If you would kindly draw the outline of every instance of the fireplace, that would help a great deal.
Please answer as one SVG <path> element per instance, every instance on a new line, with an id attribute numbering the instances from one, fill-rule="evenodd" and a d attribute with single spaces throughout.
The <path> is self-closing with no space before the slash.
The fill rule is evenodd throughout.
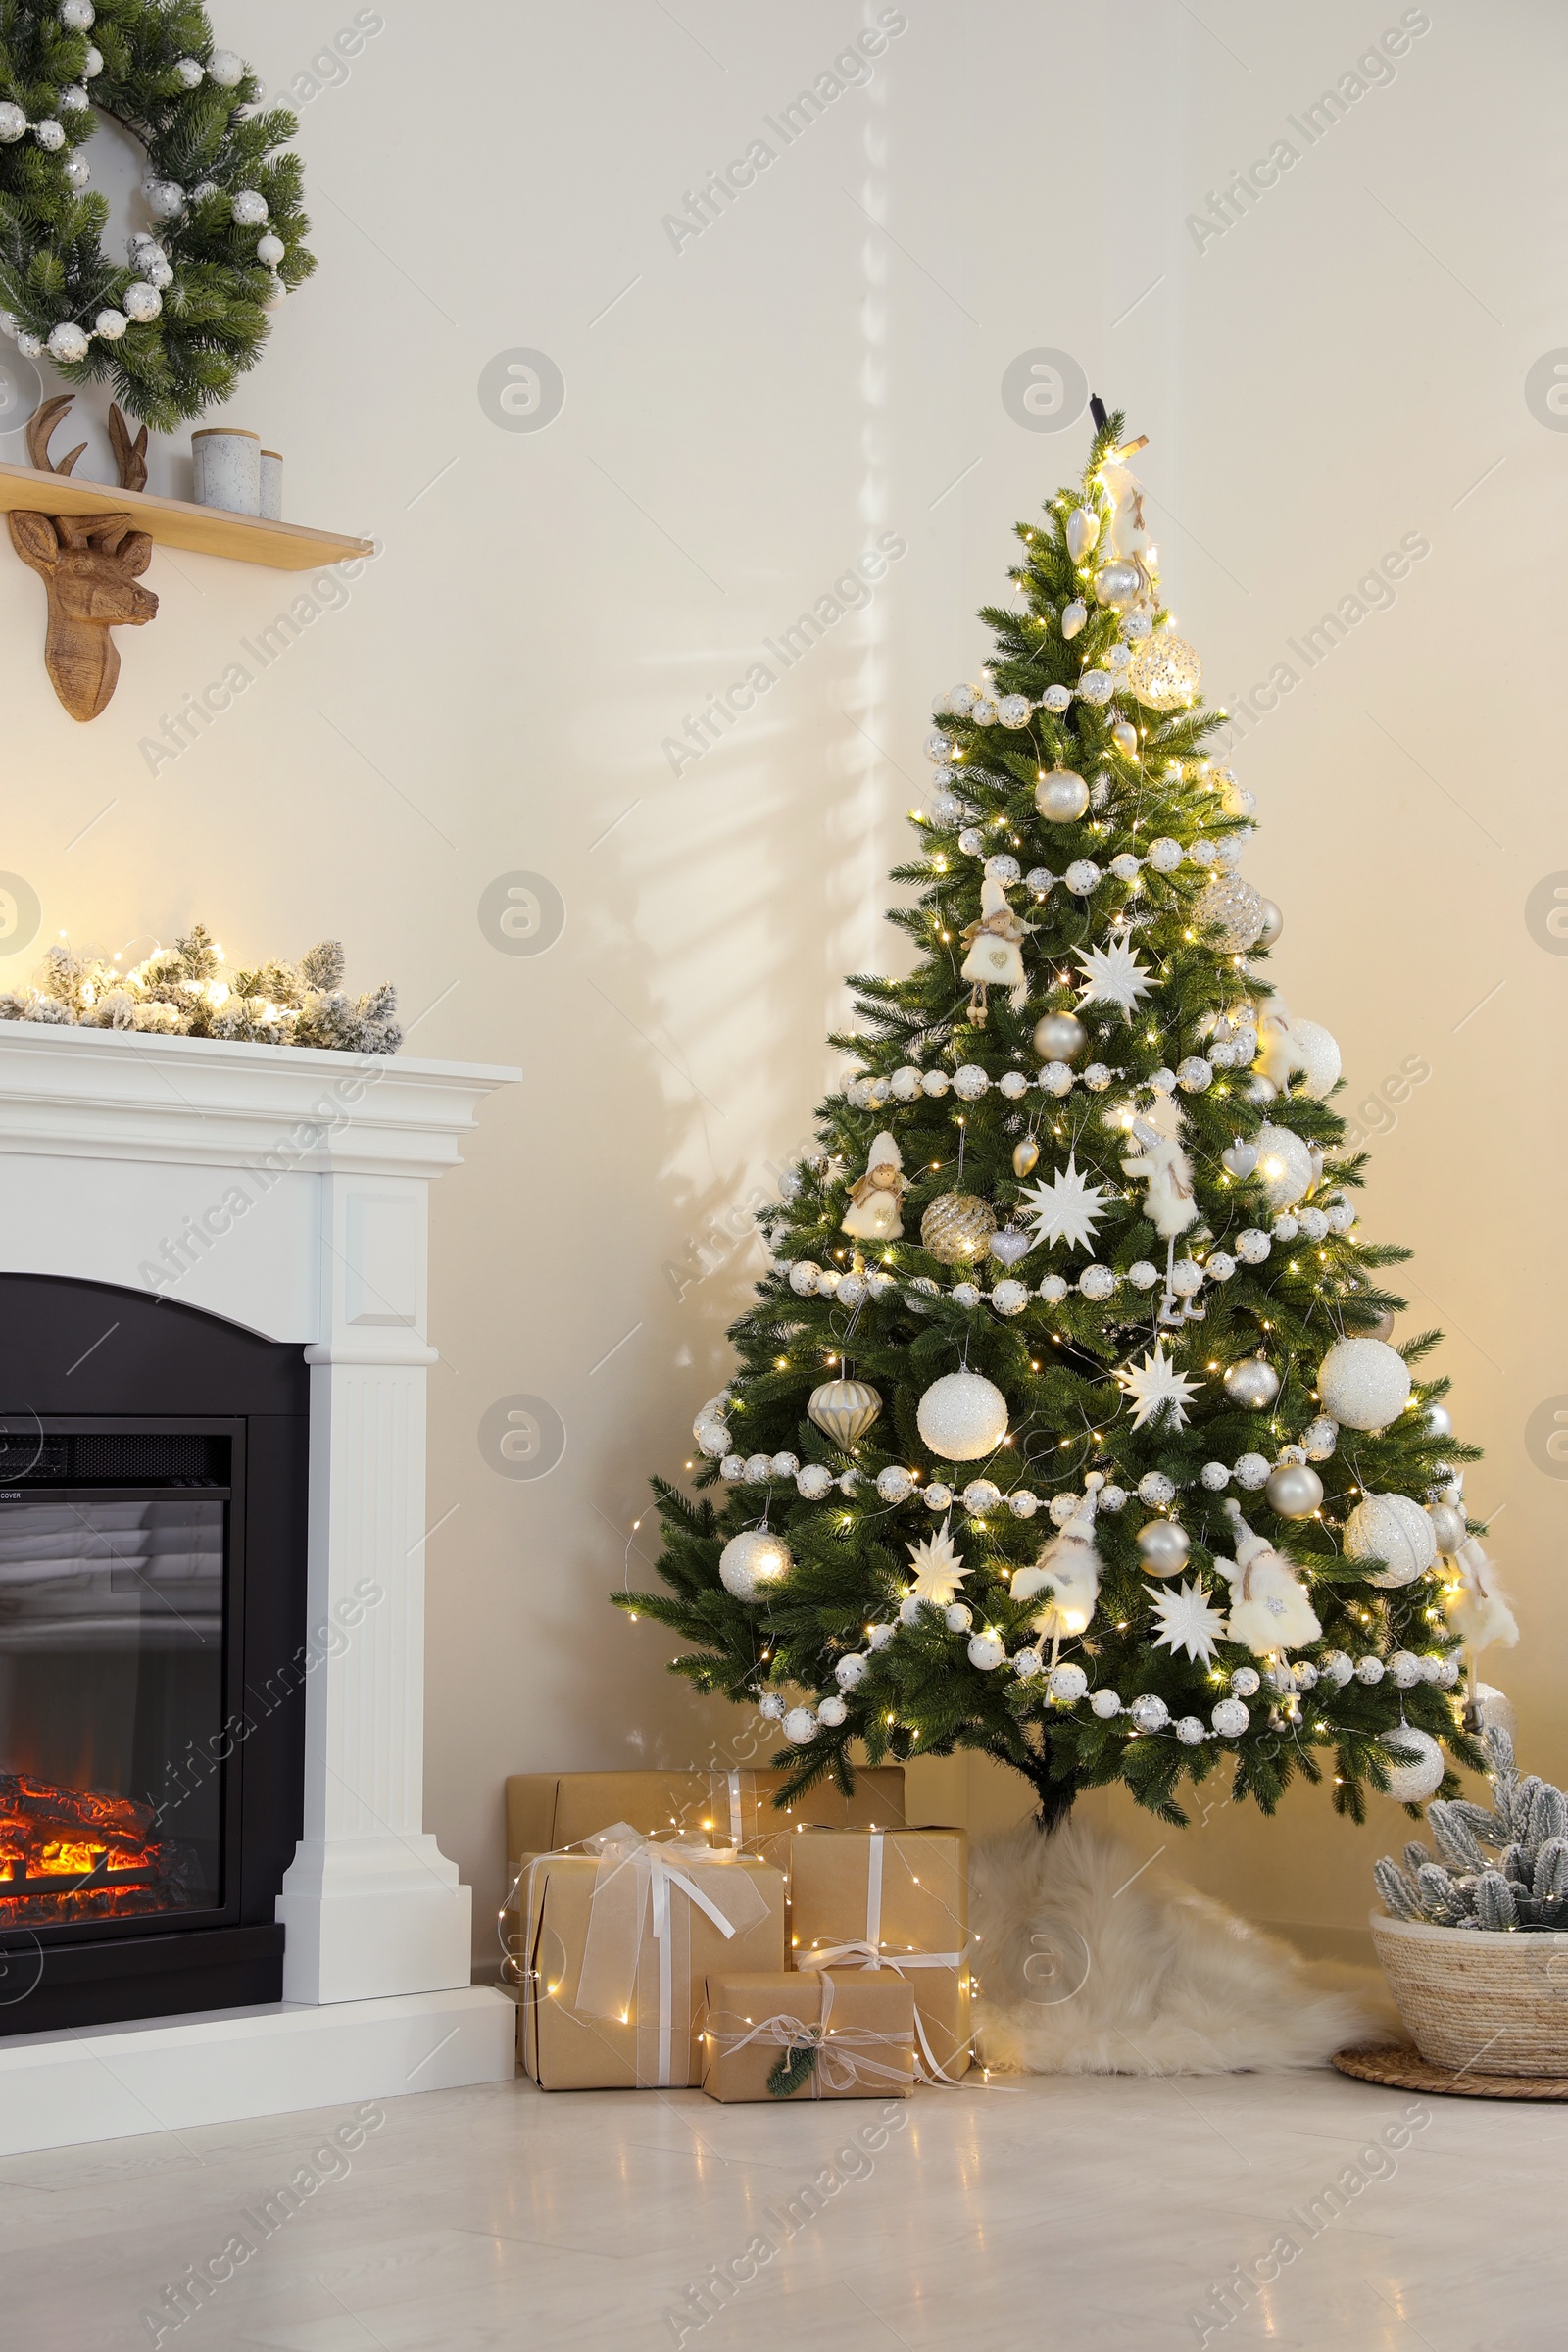
<path id="1" fill-rule="evenodd" d="M 278 1999 L 285 1938 L 274 1906 L 300 1833 L 306 1675 L 305 1592 L 308 1373 L 300 1347 L 279 1347 L 189 1307 L 90 1282 L 0 1275 L 0 2035 Z"/>

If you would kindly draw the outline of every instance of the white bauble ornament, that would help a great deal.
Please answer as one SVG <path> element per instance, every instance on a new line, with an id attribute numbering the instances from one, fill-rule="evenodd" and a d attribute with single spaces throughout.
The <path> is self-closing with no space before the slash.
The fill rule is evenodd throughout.
<path id="1" fill-rule="evenodd" d="M 1266 1484 L 1265 1498 L 1270 1507 L 1282 1517 L 1300 1519 L 1310 1518 L 1322 1503 L 1324 1491 L 1320 1477 L 1305 1464 L 1291 1463 L 1276 1469 Z"/>
<path id="2" fill-rule="evenodd" d="M 1250 1450 L 1239 1457 L 1233 1467 L 1233 1475 L 1238 1485 L 1248 1492 L 1255 1492 L 1265 1487 L 1271 1474 L 1271 1466 L 1265 1456 Z"/>
<path id="3" fill-rule="evenodd" d="M 773 1477 L 781 1479 L 791 1479 L 795 1477 L 800 1467 L 799 1458 L 790 1452 L 784 1451 L 771 1456 L 770 1472 Z"/>
<path id="4" fill-rule="evenodd" d="M 1255 1140 L 1258 1152 L 1257 1172 L 1261 1178 L 1269 1206 L 1277 1211 L 1289 1208 L 1312 1187 L 1313 1172 L 1309 1148 L 1295 1132 L 1266 1121 L 1258 1130 Z"/>
<path id="5" fill-rule="evenodd" d="M 868 1661 L 862 1653 L 853 1653 L 839 1659 L 834 1668 L 835 1679 L 842 1690 L 853 1690 L 861 1683 L 868 1669 Z"/>
<path id="6" fill-rule="evenodd" d="M 1092 1712 L 1102 1720 L 1114 1719 L 1122 1710 L 1120 1698 L 1112 1690 L 1102 1688 L 1095 1690 L 1090 1701 Z"/>
<path id="7" fill-rule="evenodd" d="M 843 1697 L 831 1694 L 819 1702 L 816 1710 L 818 1722 L 827 1728 L 836 1729 L 846 1721 L 849 1709 Z"/>
<path id="8" fill-rule="evenodd" d="M 173 69 L 185 88 L 192 89 L 199 87 L 204 79 L 204 70 L 199 61 L 189 56 L 177 60 Z"/>
<path id="9" fill-rule="evenodd" d="M 759 1452 L 745 1459 L 744 1468 L 744 1477 L 747 1483 L 764 1483 L 770 1478 L 772 1465 L 771 1456 Z"/>
<path id="10" fill-rule="evenodd" d="M 68 160 L 64 168 L 64 174 L 69 185 L 74 192 L 79 192 L 86 187 L 91 178 L 91 167 L 87 158 L 79 154 L 74 154 Z"/>
<path id="11" fill-rule="evenodd" d="M 1428 1433 L 1434 1437 L 1446 1438 L 1452 1435 L 1453 1427 L 1452 1418 L 1446 1407 L 1441 1401 L 1433 1401 L 1426 1406 L 1424 1419 Z"/>
<path id="12" fill-rule="evenodd" d="M 1136 602 L 1143 590 L 1144 576 L 1138 564 L 1117 560 L 1102 565 L 1096 574 L 1094 588 L 1096 600 L 1101 606 L 1123 612 Z"/>
<path id="13" fill-rule="evenodd" d="M 1145 1473 L 1140 1480 L 1137 1491 L 1140 1499 L 1151 1508 L 1163 1509 L 1173 1501 L 1176 1490 L 1173 1483 L 1167 1475 L 1156 1470 Z"/>
<path id="14" fill-rule="evenodd" d="M 1246 1357 L 1230 1365 L 1223 1374 L 1223 1388 L 1231 1401 L 1250 1410 L 1262 1410 L 1272 1403 L 1280 1390 L 1280 1379 L 1277 1370 L 1261 1357 Z"/>
<path id="15" fill-rule="evenodd" d="M 33 124 L 33 134 L 39 146 L 49 152 L 59 152 L 67 142 L 64 127 L 56 119 L 48 118 Z"/>
<path id="16" fill-rule="evenodd" d="M 967 1633 L 972 1625 L 972 1613 L 966 1604 L 958 1600 L 945 1606 L 942 1611 L 944 1623 L 949 1631 L 955 1633 Z"/>
<path id="17" fill-rule="evenodd" d="M 961 1498 L 964 1509 L 972 1515 L 982 1515 L 999 1507 L 1002 1499 L 1001 1491 L 994 1482 L 988 1479 L 977 1479 L 969 1482 L 963 1490 Z"/>
<path id="18" fill-rule="evenodd" d="M 815 1294 L 822 1270 L 816 1262 L 808 1259 L 794 1262 L 790 1268 L 788 1278 L 792 1291 L 801 1297 Z"/>
<path id="19" fill-rule="evenodd" d="M 1516 1710 L 1510 1698 L 1500 1689 L 1479 1681 L 1475 1687 L 1474 1710 L 1478 1729 L 1497 1728 L 1513 1738 L 1517 1728 Z"/>
<path id="20" fill-rule="evenodd" d="M 1389 1774 L 1388 1796 L 1400 1803 L 1418 1803 L 1434 1795 L 1446 1775 L 1446 1764 L 1440 1744 L 1430 1735 L 1415 1727 L 1402 1723 L 1383 1735 L 1384 1744 L 1396 1761 Z"/>
<path id="21" fill-rule="evenodd" d="M 934 1514 L 945 1512 L 951 1508 L 954 1500 L 953 1491 L 941 1481 L 933 1481 L 921 1491 L 921 1498 L 926 1508 Z"/>
<path id="22" fill-rule="evenodd" d="M 1076 1704 L 1085 1694 L 1088 1688 L 1088 1677 L 1083 1668 L 1071 1662 L 1057 1665 L 1051 1673 L 1048 1686 L 1051 1697 L 1061 1705 Z"/>
<path id="23" fill-rule="evenodd" d="M 1238 1697 L 1229 1697 L 1218 1701 L 1211 1711 L 1211 1723 L 1215 1732 L 1226 1738 L 1240 1738 L 1249 1728 L 1250 1719 L 1248 1707 Z"/>
<path id="24" fill-rule="evenodd" d="M 808 1412 L 810 1419 L 837 1443 L 846 1448 L 854 1445 L 876 1420 L 882 1408 L 882 1400 L 878 1392 L 865 1383 L 841 1379 L 828 1382 L 813 1391 L 808 1402 Z"/>
<path id="25" fill-rule="evenodd" d="M 1409 1584 L 1431 1567 L 1438 1554 L 1437 1533 L 1427 1512 L 1410 1497 L 1395 1493 L 1368 1494 L 1350 1513 L 1344 1531 L 1345 1557 L 1352 1560 L 1379 1559 L 1386 1565 L 1366 1580 L 1381 1589 L 1396 1589 Z"/>
<path id="26" fill-rule="evenodd" d="M 734 1453 L 727 1453 L 720 1463 L 720 1476 L 726 1483 L 743 1483 L 746 1476 L 746 1466 L 744 1458 Z"/>
<path id="27" fill-rule="evenodd" d="M 868 1639 L 870 1647 L 874 1652 L 879 1652 L 887 1648 L 895 1637 L 896 1627 L 886 1623 L 878 1623 L 869 1628 Z"/>
<path id="28" fill-rule="evenodd" d="M 1422 1660 L 1409 1650 L 1400 1650 L 1392 1654 L 1387 1663 L 1387 1670 L 1396 1687 L 1400 1690 L 1409 1690 L 1423 1679 Z"/>
<path id="29" fill-rule="evenodd" d="M 184 190 L 178 183 L 169 180 L 149 179 L 143 183 L 143 192 L 150 211 L 160 220 L 177 220 L 185 208 L 186 199 Z"/>
<path id="30" fill-rule="evenodd" d="M 899 1623 L 907 1626 L 916 1623 L 925 1604 L 921 1597 L 912 1592 L 907 1592 L 901 1601 L 899 1608 Z"/>
<path id="31" fill-rule="evenodd" d="M 106 308 L 98 314 L 95 322 L 95 331 L 99 338 L 111 342 L 120 340 L 126 331 L 128 321 L 124 314 L 116 309 Z"/>
<path id="32" fill-rule="evenodd" d="M 1116 748 L 1124 757 L 1132 758 L 1138 751 L 1138 730 L 1130 723 L 1124 720 L 1116 723 L 1111 730 L 1112 741 Z"/>
<path id="33" fill-rule="evenodd" d="M 1005 1660 L 1005 1646 L 1001 1638 L 993 1634 L 982 1633 L 971 1638 L 967 1645 L 967 1652 L 970 1662 L 981 1671 L 990 1672 L 1001 1666 Z"/>
<path id="34" fill-rule="evenodd" d="M 208 77 L 219 87 L 230 89 L 238 86 L 245 79 L 246 69 L 243 59 L 231 50 L 218 49 L 213 52 L 207 67 Z"/>
<path id="35" fill-rule="evenodd" d="M 1325 1411 L 1345 1427 L 1362 1431 L 1383 1430 L 1398 1416 L 1408 1399 L 1411 1387 L 1411 1372 L 1396 1350 L 1382 1340 L 1363 1336 L 1340 1341 L 1324 1356 L 1318 1372 L 1318 1395 Z"/>
<path id="36" fill-rule="evenodd" d="M 1237 874 L 1221 874 L 1207 884 L 1193 903 L 1193 919 L 1198 925 L 1218 930 L 1217 946 L 1223 954 L 1244 954 L 1256 944 L 1262 919 L 1262 899 L 1255 889 Z"/>
<path id="37" fill-rule="evenodd" d="M 780 1721 L 785 1711 L 784 1701 L 777 1692 L 768 1691 L 762 1695 L 759 1702 L 759 1713 L 766 1721 Z"/>
<path id="38" fill-rule="evenodd" d="M 710 1458 L 719 1459 L 730 1450 L 730 1433 L 726 1425 L 714 1419 L 700 1416 L 694 1427 L 693 1435 L 702 1452 Z"/>
<path id="39" fill-rule="evenodd" d="M 261 226 L 270 216 L 267 201 L 258 191 L 243 190 L 236 193 L 231 200 L 231 215 L 236 225 L 244 227 Z"/>
<path id="40" fill-rule="evenodd" d="M 14 144 L 25 135 L 27 127 L 27 118 L 24 109 L 10 101 L 0 103 L 0 144 Z"/>
<path id="41" fill-rule="evenodd" d="M 1012 1516 L 1026 1522 L 1036 1514 L 1040 1506 L 1040 1498 L 1029 1490 L 1021 1489 L 1015 1491 L 1006 1497 L 1006 1504 Z"/>
<path id="42" fill-rule="evenodd" d="M 1060 824 L 1078 821 L 1089 807 L 1090 789 L 1084 778 L 1075 771 L 1058 767 L 1040 779 L 1036 786 L 1035 797 L 1038 811 L 1048 821 Z"/>
<path id="43" fill-rule="evenodd" d="M 818 1463 L 808 1463 L 798 1472 L 796 1482 L 798 1491 L 804 1499 L 816 1500 L 823 1498 L 834 1487 L 833 1475 L 826 1466 Z"/>
<path id="44" fill-rule="evenodd" d="M 1342 1056 L 1338 1043 L 1329 1031 L 1318 1023 L 1293 1019 L 1290 1025 L 1289 1044 L 1292 1067 L 1301 1074 L 1301 1091 L 1316 1099 L 1324 1099 L 1331 1093 L 1341 1074 Z"/>
<path id="45" fill-rule="evenodd" d="M 135 280 L 126 289 L 122 301 L 125 312 L 133 322 L 146 323 L 156 318 L 162 311 L 162 297 L 156 288 L 149 283 Z"/>
<path id="46" fill-rule="evenodd" d="M 920 1398 L 916 1422 L 923 1442 L 933 1453 L 951 1461 L 968 1461 L 993 1453 L 1007 1432 L 1007 1403 L 1001 1391 L 983 1375 L 962 1371 L 941 1377 Z"/>
<path id="47" fill-rule="evenodd" d="M 1256 1695 L 1261 1686 L 1261 1679 L 1257 1670 L 1250 1666 L 1242 1666 L 1233 1671 L 1230 1678 L 1230 1687 L 1233 1693 L 1244 1699 Z"/>
<path id="48" fill-rule="evenodd" d="M 997 719 L 1003 726 L 1015 730 L 1023 728 L 1028 724 L 1033 706 L 1027 696 L 1020 694 L 1009 694 L 999 699 L 997 706 Z"/>
<path id="49" fill-rule="evenodd" d="M 1352 1662 L 1345 1652 L 1338 1650 L 1331 1650 L 1323 1654 L 1320 1663 L 1320 1673 L 1335 1689 L 1342 1689 L 1353 1678 L 1354 1670 Z"/>
<path id="50" fill-rule="evenodd" d="M 1088 1031 L 1076 1015 L 1065 1012 L 1047 1013 L 1037 1022 L 1033 1034 L 1034 1051 L 1047 1062 L 1070 1063 L 1084 1052 L 1088 1043 Z"/>
<path id="51" fill-rule="evenodd" d="M 921 1218 L 920 1236 L 923 1247 L 942 1263 L 952 1265 L 970 1263 L 989 1254 L 991 1240 L 997 1229 L 996 1215 L 989 1204 L 975 1196 L 951 1192 L 940 1196 L 928 1204 Z"/>
<path id="52" fill-rule="evenodd" d="M 86 357 L 89 347 L 88 335 L 74 322 L 63 322 L 53 328 L 48 338 L 48 348 L 51 358 L 63 365 L 74 365 Z"/>
<path id="53" fill-rule="evenodd" d="M 1382 1658 L 1369 1652 L 1356 1661 L 1353 1669 L 1355 1679 L 1367 1688 L 1375 1688 L 1384 1679 L 1385 1667 Z"/>
<path id="54" fill-rule="evenodd" d="M 782 1727 L 785 1737 L 794 1743 L 800 1744 L 809 1741 L 816 1732 L 818 1719 L 814 1710 L 808 1707 L 801 1706 L 789 1710 L 783 1718 Z"/>
<path id="55" fill-rule="evenodd" d="M 787 1545 L 779 1537 L 764 1529 L 747 1531 L 731 1539 L 722 1552 L 719 1566 L 720 1580 L 727 1591 L 741 1599 L 754 1602 L 786 1577 L 795 1563 Z"/>
<path id="56" fill-rule="evenodd" d="M 1013 1654 L 1011 1664 L 1014 1674 L 1024 1680 L 1033 1679 L 1043 1674 L 1045 1662 L 1042 1652 L 1038 1648 L 1026 1647 Z"/>
<path id="57" fill-rule="evenodd" d="M 1132 1700 L 1128 1710 L 1135 1728 L 1141 1734 L 1153 1735 L 1163 1730 L 1169 1721 L 1169 1711 L 1165 1701 L 1155 1693 L 1141 1693 Z"/>
<path id="58" fill-rule="evenodd" d="M 95 22 L 95 10 L 91 0 L 61 0 L 59 15 L 61 24 L 71 31 L 83 32 L 90 30 Z"/>
<path id="59" fill-rule="evenodd" d="M 1163 1519 L 1150 1522 L 1139 1531 L 1137 1541 L 1142 1565 L 1147 1572 L 1156 1577 L 1165 1578 L 1178 1574 L 1187 1562 L 1190 1550 L 1190 1540 L 1185 1530 L 1174 1521 Z"/>
<path id="60" fill-rule="evenodd" d="M 1265 898 L 1262 903 L 1263 920 L 1255 945 L 1270 949 L 1282 935 L 1284 922 L 1282 910 L 1271 899 Z"/>
<path id="61" fill-rule="evenodd" d="M 876 1484 L 878 1494 L 884 1502 L 895 1505 L 904 1502 L 913 1491 L 915 1482 L 907 1470 L 898 1465 L 889 1465 L 877 1474 Z"/>
<path id="62" fill-rule="evenodd" d="M 1190 1715 L 1179 1718 L 1174 1725 L 1176 1737 L 1181 1743 L 1191 1746 L 1200 1744 L 1205 1737 L 1204 1728 L 1200 1718 Z"/>
<path id="63" fill-rule="evenodd" d="M 1168 628 L 1155 633 L 1136 647 L 1126 672 L 1126 685 L 1139 702 L 1158 710 L 1169 710 L 1191 705 L 1200 688 L 1202 673 L 1200 659 L 1194 648 Z"/>

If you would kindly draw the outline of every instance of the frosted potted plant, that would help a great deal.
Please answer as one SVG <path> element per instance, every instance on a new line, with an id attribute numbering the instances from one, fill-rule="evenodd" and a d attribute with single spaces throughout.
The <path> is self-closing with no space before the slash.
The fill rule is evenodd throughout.
<path id="1" fill-rule="evenodd" d="M 1425 2060 L 1447 2070 L 1512 2076 L 1568 2077 L 1568 1797 L 1536 1776 L 1519 1777 L 1508 1733 L 1494 1726 L 1487 1731 L 1493 1809 L 1460 1800 L 1432 1802 L 1427 1815 L 1441 1860 L 1416 1841 L 1404 1847 L 1402 1866 L 1387 1857 L 1374 1866 L 1386 1910 L 1372 1914 L 1373 1938 L 1402 2019 Z"/>

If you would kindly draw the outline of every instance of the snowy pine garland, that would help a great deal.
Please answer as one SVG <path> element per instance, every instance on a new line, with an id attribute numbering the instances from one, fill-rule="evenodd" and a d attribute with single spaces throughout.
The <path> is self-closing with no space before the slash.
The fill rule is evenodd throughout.
<path id="1" fill-rule="evenodd" d="M 215 45 L 205 9 L 194 0 L 0 0 L 0 326 L 29 358 L 45 355 L 71 384 L 108 378 L 121 405 L 157 431 L 169 431 L 227 398 L 260 355 L 268 333 L 267 313 L 312 272 L 299 158 L 285 148 L 298 123 L 286 109 L 258 112 L 262 87 L 240 57 Z M 158 229 L 132 235 L 126 264 L 115 263 L 102 249 L 109 204 L 89 189 L 91 168 L 85 149 L 97 125 L 96 109 L 118 121 L 146 150 L 142 196 Z"/>
<path id="2" fill-rule="evenodd" d="M 378 1054 L 395 1054 L 402 1041 L 394 989 L 389 983 L 356 999 L 341 991 L 345 954 L 338 941 L 319 942 L 294 964 L 276 961 L 226 972 L 221 950 L 199 923 L 170 948 L 161 948 L 127 972 L 112 960 L 57 944 L 48 950 L 31 990 L 0 995 L 0 1021 L 80 1026 Z"/>

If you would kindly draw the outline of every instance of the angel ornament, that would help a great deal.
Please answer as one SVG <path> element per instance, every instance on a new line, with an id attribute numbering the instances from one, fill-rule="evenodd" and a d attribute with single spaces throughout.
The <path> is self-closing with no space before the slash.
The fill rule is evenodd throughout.
<path id="1" fill-rule="evenodd" d="M 1166 1283 L 1158 1319 L 1164 1326 L 1202 1319 L 1204 1310 L 1196 1298 L 1179 1298 L 1172 1285 L 1175 1239 L 1196 1224 L 1200 1213 L 1196 1200 L 1193 1167 L 1178 1136 L 1161 1133 L 1146 1116 L 1135 1118 L 1131 1135 L 1141 1148 L 1138 1153 L 1122 1158 L 1123 1172 L 1146 1183 L 1145 1215 L 1167 1242 Z"/>
<path id="2" fill-rule="evenodd" d="M 1059 1533 L 1045 1545 L 1034 1565 L 1013 1571 L 1009 1597 L 1016 1602 L 1044 1595 L 1044 1605 L 1033 1621 L 1034 1627 L 1058 1644 L 1063 1636 L 1082 1634 L 1095 1614 L 1103 1565 L 1095 1542 L 1095 1526 L 1100 1491 L 1105 1484 L 1103 1473 L 1092 1472 L 1085 1477 L 1085 1493 Z"/>
<path id="3" fill-rule="evenodd" d="M 907 1189 L 899 1147 L 889 1132 L 876 1136 L 870 1150 L 867 1170 L 850 1190 L 850 1204 L 842 1220 L 841 1230 L 858 1240 L 878 1242 L 902 1237 L 902 1200 Z"/>
<path id="4" fill-rule="evenodd" d="M 966 927 L 962 935 L 968 950 L 959 975 L 973 983 L 967 1015 L 974 1026 L 985 1025 L 988 990 L 990 986 L 1008 986 L 1012 1010 L 1021 1010 L 1027 1000 L 1027 985 L 1021 953 L 1021 941 L 1037 927 L 1020 919 L 1007 903 L 1004 884 L 989 875 L 982 881 L 982 912 L 978 921 Z"/>
<path id="5" fill-rule="evenodd" d="M 1248 1527 L 1234 1498 L 1225 1506 L 1235 1525 L 1236 1560 L 1216 1556 L 1214 1566 L 1230 1587 L 1229 1639 L 1244 1643 L 1258 1657 L 1307 1645 L 1321 1639 L 1322 1629 L 1305 1587 L 1298 1580 L 1292 1563 Z"/>

